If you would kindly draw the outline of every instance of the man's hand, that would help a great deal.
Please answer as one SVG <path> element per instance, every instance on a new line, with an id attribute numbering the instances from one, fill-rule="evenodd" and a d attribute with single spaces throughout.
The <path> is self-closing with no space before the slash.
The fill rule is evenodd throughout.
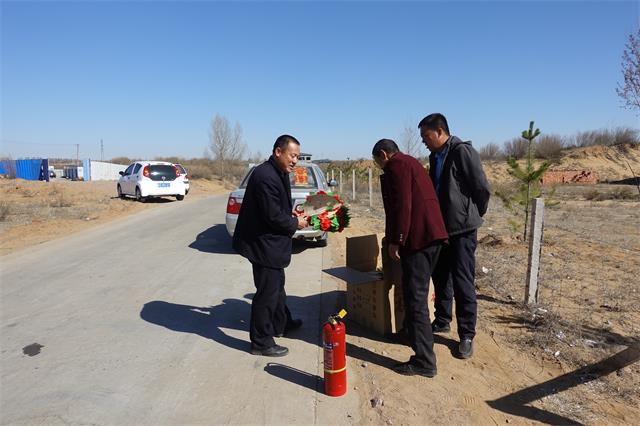
<path id="1" fill-rule="evenodd" d="M 301 216 L 297 216 L 298 221 L 298 225 L 297 227 L 298 229 L 302 229 L 308 226 L 308 218 L 306 217 Z"/>
<path id="2" fill-rule="evenodd" d="M 398 261 L 400 260 L 399 249 L 399 245 L 395 244 L 389 244 L 388 249 L 389 256 L 390 256 L 392 260 Z"/>

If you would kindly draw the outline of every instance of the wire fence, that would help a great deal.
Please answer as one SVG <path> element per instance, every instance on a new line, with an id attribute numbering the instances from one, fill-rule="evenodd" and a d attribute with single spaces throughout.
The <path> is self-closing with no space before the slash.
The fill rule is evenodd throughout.
<path id="1" fill-rule="evenodd" d="M 543 238 L 538 279 L 538 303 L 534 306 L 525 305 L 525 289 L 528 259 L 528 242 L 522 241 L 521 230 L 515 231 L 510 221 L 523 221 L 523 217 L 515 217 L 502 204 L 498 197 L 492 197 L 484 225 L 478 232 L 479 241 L 476 256 L 476 281 L 479 297 L 492 301 L 489 308 L 495 310 L 493 320 L 513 323 L 523 330 L 522 339 L 541 348 L 551 356 L 558 354 L 573 363 L 584 364 L 599 356 L 603 357 L 612 351 L 640 343 L 640 201 L 632 199 L 620 200 L 603 198 L 599 201 L 589 200 L 589 194 L 596 190 L 605 195 L 617 191 L 616 185 L 559 186 L 555 196 L 559 204 L 545 209 Z M 333 172 L 341 197 L 367 216 L 384 218 L 378 173 L 373 169 L 371 181 L 367 173 L 345 173 Z M 510 318 L 505 317 L 505 306 L 518 307 Z M 331 169 L 326 174 L 331 179 Z M 382 228 L 371 232 L 383 232 Z"/>

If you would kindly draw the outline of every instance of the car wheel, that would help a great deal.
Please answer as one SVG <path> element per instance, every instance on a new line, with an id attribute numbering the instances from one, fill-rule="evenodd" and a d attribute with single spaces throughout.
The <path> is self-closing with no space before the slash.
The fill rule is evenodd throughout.
<path id="1" fill-rule="evenodd" d="M 119 185 L 117 185 L 117 193 L 119 198 L 124 199 L 125 197 L 126 196 L 122 193 L 121 186 Z"/>
<path id="2" fill-rule="evenodd" d="M 137 201 L 142 202 L 142 203 L 146 202 L 146 198 L 142 197 L 141 192 L 139 187 L 136 187 L 135 196 Z"/>
<path id="3" fill-rule="evenodd" d="M 176 200 L 181 201 L 183 200 L 185 196 L 183 195 L 176 195 Z"/>
<path id="4" fill-rule="evenodd" d="M 325 235 L 319 239 L 317 241 L 317 246 L 320 247 L 326 247 L 328 244 L 328 234 L 325 233 Z"/>

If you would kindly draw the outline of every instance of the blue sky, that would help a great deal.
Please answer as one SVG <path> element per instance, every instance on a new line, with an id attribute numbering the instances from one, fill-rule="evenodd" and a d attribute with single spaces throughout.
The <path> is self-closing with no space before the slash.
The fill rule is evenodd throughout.
<path id="1" fill-rule="evenodd" d="M 123 155 L 138 158 L 174 155 L 190 158 L 202 156 L 209 139 L 209 123 L 216 113 L 241 124 L 250 153 L 268 153 L 276 137 L 284 133 L 295 135 L 315 158 L 369 158 L 372 145 L 381 137 L 399 140 L 406 124 L 414 127 L 427 113 L 442 112 L 447 116 L 453 134 L 472 141 L 476 147 L 517 137 L 532 119 L 543 133 L 566 134 L 599 128 L 622 126 L 639 127 L 638 115 L 623 109 L 614 89 L 621 78 L 620 61 L 628 33 L 638 30 L 640 15 L 639 1 L 495 2 L 482 1 L 464 2 L 212 2 L 1 2 L 1 119 L 1 154 L 13 156 L 75 157 L 77 143 L 82 157 L 100 158 L 100 139 L 104 141 L 105 159 Z"/>

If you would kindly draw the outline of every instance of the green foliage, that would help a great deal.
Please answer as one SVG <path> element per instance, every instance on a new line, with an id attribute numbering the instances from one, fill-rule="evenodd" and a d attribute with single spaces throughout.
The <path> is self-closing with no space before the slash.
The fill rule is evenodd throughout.
<path id="1" fill-rule="evenodd" d="M 535 146 L 534 139 L 541 134 L 540 130 L 534 127 L 534 121 L 531 121 L 528 130 L 523 131 L 521 137 L 527 141 L 527 154 L 526 158 L 527 162 L 525 167 L 520 166 L 515 158 L 510 157 L 506 160 L 510 168 L 508 173 L 515 178 L 517 182 L 517 191 L 496 191 L 496 195 L 501 199 L 505 208 L 517 217 L 520 217 L 522 211 L 524 214 L 524 229 L 523 238 L 526 242 L 527 224 L 529 213 L 529 207 L 533 199 L 541 196 L 540 183 L 541 178 L 551 165 L 549 161 L 543 162 L 539 167 L 535 168 L 533 164 L 533 158 L 535 150 Z M 553 205 L 554 200 L 545 201 L 545 205 Z M 521 227 L 517 227 L 509 221 L 513 231 Z M 551 197 L 555 192 L 555 187 L 551 192 Z"/>

